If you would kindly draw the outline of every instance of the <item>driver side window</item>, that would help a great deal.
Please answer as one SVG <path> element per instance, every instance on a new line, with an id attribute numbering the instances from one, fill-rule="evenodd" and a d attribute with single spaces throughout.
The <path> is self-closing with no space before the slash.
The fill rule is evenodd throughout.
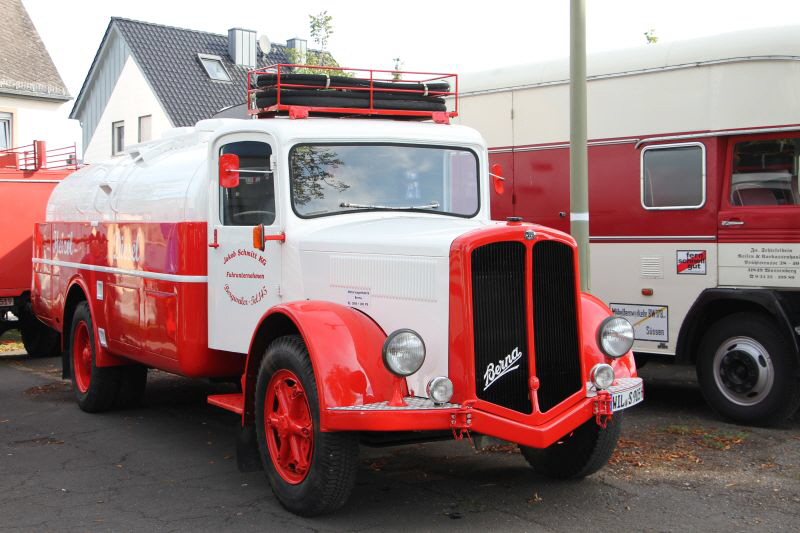
<path id="1" fill-rule="evenodd" d="M 241 141 L 228 144 L 221 147 L 220 154 L 234 154 L 238 156 L 240 165 L 239 176 L 239 185 L 234 188 L 220 188 L 221 209 L 222 221 L 224 225 L 238 226 L 271 225 L 275 219 L 275 198 L 273 174 L 270 170 L 270 161 L 271 149 L 269 144 L 256 141 Z"/>

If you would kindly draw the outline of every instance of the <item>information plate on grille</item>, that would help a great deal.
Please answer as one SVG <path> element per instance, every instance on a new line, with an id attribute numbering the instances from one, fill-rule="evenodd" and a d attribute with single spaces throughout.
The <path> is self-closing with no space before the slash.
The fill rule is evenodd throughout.
<path id="1" fill-rule="evenodd" d="M 0 307 L 8 307 L 13 306 L 13 298 L 9 297 L 0 297 Z"/>

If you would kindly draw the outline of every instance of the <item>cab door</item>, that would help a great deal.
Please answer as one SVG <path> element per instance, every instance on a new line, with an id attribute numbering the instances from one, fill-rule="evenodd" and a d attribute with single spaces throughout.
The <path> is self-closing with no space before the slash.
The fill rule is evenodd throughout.
<path id="1" fill-rule="evenodd" d="M 774 134 L 733 137 L 728 141 L 726 183 L 719 216 L 719 279 L 721 285 L 800 288 L 800 188 L 798 184 L 798 170 L 800 154 L 800 136 L 796 133 Z"/>
<path id="2" fill-rule="evenodd" d="M 208 251 L 208 340 L 210 348 L 242 353 L 248 351 L 253 332 L 263 314 L 280 300 L 281 262 L 281 240 L 266 240 L 264 250 L 260 250 L 253 242 L 253 229 L 262 226 L 265 236 L 281 235 L 282 218 L 277 206 L 273 140 L 267 135 L 238 134 L 221 138 L 215 145 L 211 188 L 209 196 Z M 224 154 L 232 154 L 238 157 L 239 183 L 233 187 L 221 187 L 219 177 L 219 158 Z"/>

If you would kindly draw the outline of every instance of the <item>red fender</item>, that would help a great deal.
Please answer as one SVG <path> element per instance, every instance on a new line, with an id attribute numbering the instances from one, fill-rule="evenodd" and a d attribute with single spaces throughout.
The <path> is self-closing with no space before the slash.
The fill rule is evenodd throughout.
<path id="1" fill-rule="evenodd" d="M 66 325 L 66 298 L 73 286 L 78 285 L 81 289 L 86 297 L 89 308 L 92 321 L 94 341 L 95 341 L 95 362 L 96 366 L 101 367 L 118 366 L 128 364 L 126 360 L 115 356 L 109 353 L 105 348 L 101 346 L 98 333 L 98 322 L 93 303 L 95 300 L 91 297 L 92 293 L 85 281 L 79 274 L 75 274 L 67 285 L 63 298 L 63 303 L 61 311 L 61 323 Z M 62 342 L 63 346 L 67 345 L 67 338 L 70 334 L 70 331 L 62 331 Z"/>
<path id="2" fill-rule="evenodd" d="M 326 428 L 326 409 L 333 407 L 357 405 L 390 400 L 392 391 L 398 379 L 385 368 L 382 359 L 382 348 L 387 335 L 370 317 L 349 307 L 329 302 L 310 300 L 280 304 L 270 309 L 262 318 L 251 342 L 246 369 L 245 394 L 249 406 L 253 405 L 251 396 L 262 354 L 256 341 L 263 324 L 279 314 L 289 319 L 300 333 L 308 349 L 315 375 L 319 397 L 322 429 Z M 407 396 L 405 380 L 401 380 L 403 392 Z"/>
<path id="3" fill-rule="evenodd" d="M 583 331 L 582 337 L 583 343 L 582 352 L 585 356 L 584 361 L 585 366 L 584 370 L 587 377 L 592 366 L 599 363 L 610 363 L 614 369 L 617 378 L 630 377 L 638 377 L 632 352 L 614 360 L 610 360 L 599 348 L 597 335 L 598 329 L 602 321 L 613 314 L 603 302 L 594 296 L 586 293 L 581 293 L 581 315 Z"/>

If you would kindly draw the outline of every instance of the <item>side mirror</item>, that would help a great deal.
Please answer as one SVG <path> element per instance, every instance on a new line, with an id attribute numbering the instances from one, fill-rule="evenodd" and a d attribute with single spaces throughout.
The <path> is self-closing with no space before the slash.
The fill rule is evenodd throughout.
<path id="1" fill-rule="evenodd" d="M 490 175 L 495 192 L 499 195 L 503 195 L 505 187 L 505 179 L 503 176 L 503 168 L 499 163 L 495 163 L 490 166 Z"/>
<path id="2" fill-rule="evenodd" d="M 219 158 L 219 183 L 222 188 L 234 188 L 239 186 L 239 173 L 240 163 L 238 155 L 234 154 L 222 154 Z"/>

